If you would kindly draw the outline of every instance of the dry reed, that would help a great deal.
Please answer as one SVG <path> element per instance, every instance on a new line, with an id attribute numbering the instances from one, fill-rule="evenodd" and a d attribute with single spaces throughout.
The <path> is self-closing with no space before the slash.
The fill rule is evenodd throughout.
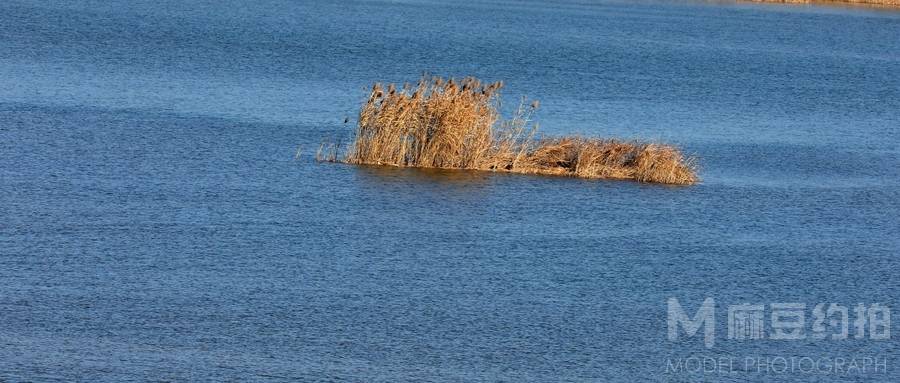
<path id="1" fill-rule="evenodd" d="M 677 148 L 669 145 L 580 137 L 546 138 L 537 136 L 537 125 L 531 120 L 538 105 L 536 101 L 529 104 L 523 100 L 513 117 L 508 120 L 501 119 L 499 91 L 503 86 L 503 82 L 485 83 L 471 77 L 459 81 L 424 77 L 415 85 L 406 84 L 402 86 L 375 84 L 360 112 L 355 137 L 341 160 L 338 155 L 339 145 L 324 143 L 316 157 L 321 161 L 414 167 L 486 170 L 520 173 L 575 176 L 583 178 L 628 179 L 644 182 L 672 184 L 692 184 L 698 182 L 693 158 L 684 157 Z"/>

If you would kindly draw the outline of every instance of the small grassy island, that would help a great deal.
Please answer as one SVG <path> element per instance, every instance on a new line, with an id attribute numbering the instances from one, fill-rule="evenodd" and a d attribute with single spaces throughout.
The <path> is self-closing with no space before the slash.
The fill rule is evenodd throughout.
<path id="1" fill-rule="evenodd" d="M 360 112 L 354 139 L 343 155 L 339 155 L 339 145 L 329 144 L 321 146 L 316 159 L 323 161 L 406 167 L 465 169 L 548 175 L 561 175 L 585 178 L 635 180 L 640 182 L 687 185 L 699 182 L 694 159 L 684 156 L 677 147 L 664 144 L 581 137 L 542 137 L 532 119 L 539 102 L 522 102 L 511 120 L 502 119 L 499 112 L 501 82 L 486 84 L 472 77 L 461 80 L 423 77 L 416 86 L 407 83 L 403 86 L 375 84 Z"/>

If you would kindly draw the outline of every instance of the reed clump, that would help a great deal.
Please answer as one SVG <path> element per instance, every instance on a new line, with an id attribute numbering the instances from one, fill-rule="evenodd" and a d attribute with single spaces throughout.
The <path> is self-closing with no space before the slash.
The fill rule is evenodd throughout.
<path id="1" fill-rule="evenodd" d="M 416 85 L 406 84 L 402 86 L 375 84 L 360 112 L 354 139 L 343 157 L 338 156 L 336 145 L 324 145 L 317 158 L 324 161 L 411 167 L 466 169 L 610 179 L 628 179 L 642 182 L 672 184 L 692 184 L 698 182 L 694 159 L 686 157 L 676 148 L 669 145 L 609 139 L 574 137 L 550 138 L 539 136 L 532 118 L 539 104 L 522 101 L 511 119 L 502 119 L 499 112 L 501 82 L 485 83 L 473 78 L 466 78 L 460 81 L 435 77 L 423 77 Z"/>

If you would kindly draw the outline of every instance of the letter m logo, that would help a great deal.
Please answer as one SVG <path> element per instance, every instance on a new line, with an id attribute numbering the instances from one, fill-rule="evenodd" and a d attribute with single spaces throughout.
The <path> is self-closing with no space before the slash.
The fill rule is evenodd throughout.
<path id="1" fill-rule="evenodd" d="M 702 326 L 704 329 L 704 343 L 706 348 L 710 348 L 714 345 L 715 325 L 715 303 L 713 298 L 706 298 L 692 319 L 685 312 L 677 298 L 669 298 L 667 302 L 668 304 L 668 316 L 667 320 L 669 341 L 677 341 L 679 332 L 678 328 L 680 324 L 688 338 L 693 337 L 699 330 Z"/>

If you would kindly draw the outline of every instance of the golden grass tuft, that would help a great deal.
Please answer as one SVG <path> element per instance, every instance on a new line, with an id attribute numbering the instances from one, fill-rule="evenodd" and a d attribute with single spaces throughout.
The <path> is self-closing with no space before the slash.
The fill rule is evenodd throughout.
<path id="1" fill-rule="evenodd" d="M 468 169 L 609 179 L 629 179 L 643 182 L 673 184 L 692 184 L 698 182 L 693 159 L 684 157 L 678 149 L 669 145 L 580 137 L 544 138 L 537 136 L 537 125 L 531 120 L 539 104 L 535 101 L 528 105 L 523 99 L 512 119 L 502 120 L 499 111 L 499 91 L 503 86 L 503 82 L 485 83 L 470 77 L 460 81 L 424 77 L 414 86 L 406 83 L 401 89 L 393 84 L 387 85 L 375 84 L 360 112 L 355 138 L 343 159 L 339 159 L 337 144 L 323 145 L 316 157 L 321 161 L 340 161 L 352 164 L 369 164 L 408 167 Z"/>

